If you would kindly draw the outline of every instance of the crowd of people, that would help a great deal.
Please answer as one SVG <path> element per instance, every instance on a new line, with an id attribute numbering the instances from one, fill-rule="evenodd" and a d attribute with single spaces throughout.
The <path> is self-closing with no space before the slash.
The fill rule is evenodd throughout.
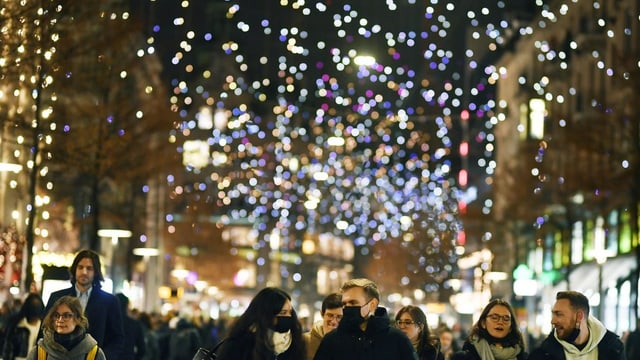
<path id="1" fill-rule="evenodd" d="M 195 323 L 174 313 L 163 315 L 156 313 L 147 313 L 131 308 L 128 297 L 121 293 L 113 295 L 100 289 L 104 280 L 99 255 L 93 251 L 83 250 L 77 254 L 70 267 L 70 287 L 51 294 L 46 304 L 39 294 L 31 293 L 22 301 L 15 299 L 0 315 L 0 360 L 46 359 L 57 360 L 93 359 L 144 360 L 191 360 L 198 348 L 214 344 L 218 339 L 216 333 L 220 328 L 211 321 L 206 323 Z"/>
<path id="2" fill-rule="evenodd" d="M 164 315 L 143 312 L 131 308 L 127 297 L 121 293 L 113 295 L 101 290 L 102 275 L 99 256 L 94 252 L 85 250 L 78 253 L 70 267 L 71 287 L 51 294 L 46 304 L 38 294 L 31 293 L 23 300 L 11 304 L 15 311 L 0 315 L 0 345 L 2 360 L 77 359 L 192 360 L 199 349 L 215 347 L 217 360 L 340 360 L 344 359 L 455 360 L 573 360 L 640 360 L 640 333 L 637 328 L 622 340 L 591 314 L 588 298 L 578 291 L 558 291 L 551 313 L 552 332 L 535 344 L 527 344 L 520 330 L 513 307 L 504 299 L 494 299 L 486 305 L 467 334 L 461 339 L 448 327 L 431 328 L 421 307 L 412 304 L 402 307 L 392 316 L 380 303 L 381 294 L 376 283 L 368 279 L 358 278 L 346 281 L 339 291 L 324 298 L 320 311 L 321 319 L 306 329 L 298 316 L 290 295 L 284 289 L 268 287 L 258 291 L 242 315 L 228 324 L 220 321 L 183 318 L 176 313 Z"/>

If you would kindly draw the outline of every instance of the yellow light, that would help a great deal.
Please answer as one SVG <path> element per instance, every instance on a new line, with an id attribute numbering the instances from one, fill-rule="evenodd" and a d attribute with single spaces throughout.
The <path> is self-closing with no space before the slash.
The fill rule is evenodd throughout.
<path id="1" fill-rule="evenodd" d="M 316 246 L 314 241 L 309 239 L 305 239 L 307 240 L 304 240 L 302 246 L 302 250 L 303 254 L 307 255 L 311 255 L 315 253 Z"/>
<path id="2" fill-rule="evenodd" d="M 167 286 L 160 286 L 158 289 L 158 296 L 162 299 L 170 299 L 171 297 L 171 288 Z"/>

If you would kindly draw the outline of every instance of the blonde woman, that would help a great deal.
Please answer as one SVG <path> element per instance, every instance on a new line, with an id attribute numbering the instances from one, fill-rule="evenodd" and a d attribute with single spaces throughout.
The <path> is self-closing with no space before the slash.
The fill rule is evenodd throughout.
<path id="1" fill-rule="evenodd" d="M 93 360 L 105 360 L 106 358 L 102 350 L 98 347 L 97 342 L 91 335 L 87 333 L 88 323 L 87 319 L 83 314 L 82 307 L 77 297 L 67 296 L 63 296 L 55 302 L 51 309 L 46 315 L 42 324 L 43 338 L 38 341 L 37 345 L 28 353 L 27 360 L 37 360 L 41 359 L 54 360 L 82 360 L 86 359 Z"/>

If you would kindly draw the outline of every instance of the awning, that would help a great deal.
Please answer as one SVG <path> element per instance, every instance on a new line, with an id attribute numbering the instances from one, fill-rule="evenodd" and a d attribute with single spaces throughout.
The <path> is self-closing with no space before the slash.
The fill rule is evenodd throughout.
<path id="1" fill-rule="evenodd" d="M 602 265 L 602 283 L 603 289 L 614 288 L 620 278 L 627 277 L 637 266 L 635 257 L 632 253 L 626 255 L 610 258 Z M 594 262 L 582 264 L 574 268 L 569 277 L 569 286 L 571 290 L 576 290 L 581 292 L 588 296 L 598 293 L 598 281 L 599 271 L 598 264 Z M 567 284 L 563 284 L 560 290 L 564 290 Z"/>

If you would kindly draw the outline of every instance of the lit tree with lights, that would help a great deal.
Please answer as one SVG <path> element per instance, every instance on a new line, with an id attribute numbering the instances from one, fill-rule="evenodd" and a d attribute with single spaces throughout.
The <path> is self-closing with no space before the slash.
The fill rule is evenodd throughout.
<path id="1" fill-rule="evenodd" d="M 11 120 L 17 128 L 32 134 L 30 170 L 30 200 L 26 236 L 28 258 L 26 284 L 32 284 L 31 258 L 36 232 L 47 242 L 48 226 L 56 222 L 47 209 L 40 209 L 41 219 L 36 218 L 36 194 L 41 193 L 43 199 L 51 199 L 50 192 L 55 189 L 57 203 L 73 204 L 72 197 L 84 194 L 77 219 L 91 219 L 92 223 L 83 231 L 91 249 L 99 250 L 97 231 L 104 216 L 100 216 L 101 203 L 117 205 L 111 213 L 127 219 L 144 219 L 134 215 L 135 196 L 141 195 L 144 182 L 172 158 L 171 154 L 165 154 L 157 135 L 167 133 L 170 122 L 153 96 L 162 87 L 158 77 L 160 65 L 141 47 L 144 43 L 128 12 L 128 1 L 106 1 L 87 3 L 68 1 L 24 1 L 19 3 L 12 2 L 5 8 L 3 54 L 3 76 L 13 88 L 15 113 Z M 62 246 L 58 250 L 75 251 L 65 239 L 57 238 Z M 110 184 L 120 190 L 111 190 L 111 199 L 102 195 Z M 113 197 L 113 192 L 117 193 L 129 187 L 127 196 Z M 44 178 L 45 174 L 60 181 L 55 183 Z M 154 155 L 158 161 L 150 160 Z M 129 206 L 121 209 L 123 203 Z"/>
<path id="2" fill-rule="evenodd" d="M 47 167 L 42 164 L 48 156 L 41 152 L 44 142 L 50 140 L 43 132 L 42 123 L 49 113 L 49 94 L 46 89 L 51 83 L 51 58 L 55 52 L 56 33 L 53 29 L 61 17 L 55 4 L 47 2 L 23 1 L 25 2 L 4 2 L 0 22 L 2 29 L 2 51 L 0 65 L 0 73 L 6 85 L 2 100 L 3 105 L 7 107 L 9 116 L 5 121 L 10 121 L 15 129 L 15 136 L 30 133 L 28 146 L 30 147 L 28 196 L 29 200 L 27 207 L 28 214 L 26 236 L 26 265 L 25 283 L 28 288 L 34 279 L 31 269 L 32 250 L 34 242 L 38 192 L 37 180 L 39 176 L 47 173 Z"/>
<path id="3" fill-rule="evenodd" d="M 461 137 L 457 117 L 467 105 L 480 119 L 490 112 L 492 104 L 466 97 L 462 64 L 452 60 L 455 54 L 445 46 L 454 27 L 447 16 L 462 11 L 450 2 L 426 7 L 413 4 L 371 6 L 369 2 L 299 4 L 238 2 L 217 5 L 225 10 L 226 25 L 213 25 L 228 32 L 210 32 L 199 26 L 198 9 L 185 9 L 191 16 L 177 17 L 176 28 L 170 30 L 181 46 L 173 52 L 171 62 L 177 66 L 172 102 L 183 119 L 173 134 L 181 141 L 200 137 L 211 147 L 213 167 L 187 167 L 193 182 L 173 184 L 182 191 L 176 199 L 186 205 L 199 198 L 201 209 L 210 209 L 228 219 L 248 218 L 262 233 L 260 247 L 265 248 L 274 228 L 283 240 L 283 249 L 294 250 L 300 246 L 299 231 L 326 232 L 354 240 L 360 256 L 371 260 L 394 245 L 410 259 L 406 274 L 388 282 L 431 291 L 438 289 L 443 280 L 455 275 L 455 239 L 461 227 L 458 215 L 458 188 L 452 169 L 461 166 L 454 149 Z M 199 106 L 208 106 L 227 117 L 229 126 L 202 132 L 198 128 Z M 202 46 L 219 48 L 208 61 L 195 50 Z M 474 89 L 477 96 L 483 91 L 481 86 Z M 388 22 L 390 17 L 406 20 Z"/>
<path id="4" fill-rule="evenodd" d="M 164 145 L 165 137 L 171 126 L 171 121 L 163 111 L 164 106 L 157 95 L 162 87 L 159 76 L 160 66 L 154 56 L 148 54 L 138 26 L 128 12 L 127 2 L 106 1 L 100 12 L 90 11 L 93 16 L 78 15 L 73 29 L 83 28 L 82 35 L 73 37 L 59 47 L 59 53 L 64 54 L 64 61 L 59 64 L 66 70 L 58 72 L 56 91 L 59 97 L 55 111 L 60 122 L 55 132 L 59 140 L 52 144 L 51 150 L 55 155 L 56 173 L 59 177 L 68 179 L 65 183 L 72 186 L 60 190 L 70 196 L 75 194 L 76 200 L 85 205 L 78 219 L 90 219 L 90 223 L 81 225 L 83 237 L 89 239 L 90 248 L 99 249 L 96 232 L 104 221 L 114 223 L 128 228 L 136 225 L 128 221 L 136 218 L 133 206 L 136 196 L 143 196 L 141 189 L 151 174 L 165 171 L 171 159 L 175 158 Z M 108 186 L 115 186 L 115 192 L 128 193 L 119 201 L 108 201 L 114 195 Z M 100 213 L 103 206 L 108 213 Z M 82 8 L 83 13 L 90 10 Z"/>

